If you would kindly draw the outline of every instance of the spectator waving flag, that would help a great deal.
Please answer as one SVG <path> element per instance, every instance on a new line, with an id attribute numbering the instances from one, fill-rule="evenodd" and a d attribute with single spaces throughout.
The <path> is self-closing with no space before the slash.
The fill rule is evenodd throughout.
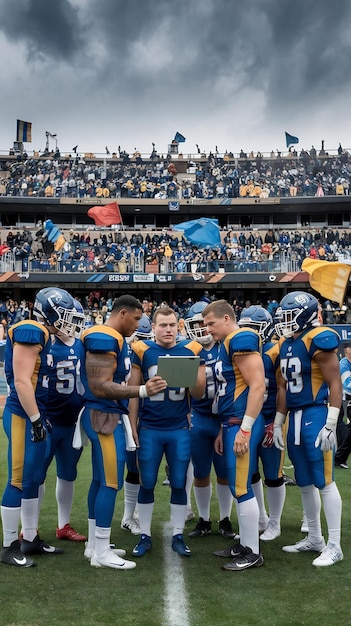
<path id="1" fill-rule="evenodd" d="M 174 137 L 174 141 L 177 143 L 181 143 L 186 141 L 186 139 L 181 133 L 177 132 L 176 133 Z"/>
<path id="2" fill-rule="evenodd" d="M 107 205 L 103 205 L 91 207 L 87 212 L 89 216 L 94 220 L 96 225 L 103 226 L 110 226 L 114 224 L 122 224 L 122 219 L 119 207 L 116 201 Z"/>
<path id="3" fill-rule="evenodd" d="M 287 148 L 291 145 L 300 143 L 299 142 L 299 138 L 295 136 L 290 135 L 289 133 L 285 132 L 286 142 L 286 146 Z"/>
<path id="4" fill-rule="evenodd" d="M 17 119 L 17 130 L 16 137 L 17 142 L 31 142 L 32 140 L 31 131 L 32 133 L 32 123 L 24 121 Z"/>
<path id="5" fill-rule="evenodd" d="M 337 262 L 321 261 L 307 258 L 303 261 L 301 269 L 310 275 L 309 281 L 312 288 L 324 297 L 342 306 L 351 270 L 351 265 L 345 263 Z"/>

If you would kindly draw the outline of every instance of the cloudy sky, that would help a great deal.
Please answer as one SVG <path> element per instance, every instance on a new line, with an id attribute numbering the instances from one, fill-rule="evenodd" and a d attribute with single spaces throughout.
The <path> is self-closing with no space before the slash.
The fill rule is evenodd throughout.
<path id="1" fill-rule="evenodd" d="M 187 138 L 182 150 L 188 154 L 196 152 L 196 143 L 203 150 L 238 151 L 285 149 L 285 131 L 300 138 L 299 147 L 310 148 L 313 143 L 318 150 L 324 138 L 326 149 L 336 149 L 340 141 L 344 147 L 351 147 L 350 99 L 351 95 L 351 0 L 159 0 L 0 0 L 0 151 L 8 150 L 16 138 L 16 118 L 32 122 L 32 143 L 25 146 L 28 150 L 45 148 L 45 131 L 57 134 L 58 147 L 65 153 L 78 143 L 78 152 L 104 153 L 106 144 L 112 153 L 119 145 L 130 153 L 136 148 L 143 153 L 150 153 L 154 142 L 159 153 L 165 153 L 177 130 Z M 55 147 L 55 140 L 50 139 L 50 149 Z"/>

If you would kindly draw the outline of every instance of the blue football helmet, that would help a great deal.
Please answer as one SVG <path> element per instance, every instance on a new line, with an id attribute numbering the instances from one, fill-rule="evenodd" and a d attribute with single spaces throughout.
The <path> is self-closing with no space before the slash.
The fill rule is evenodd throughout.
<path id="1" fill-rule="evenodd" d="M 312 295 L 306 292 L 300 291 L 296 291 L 290 293 L 283 297 L 275 314 L 275 329 L 278 336 L 291 337 L 296 333 L 310 327 L 320 326 L 319 304 L 317 299 Z"/>
<path id="2" fill-rule="evenodd" d="M 136 332 L 134 333 L 133 338 L 137 340 L 152 340 L 154 337 L 150 320 L 148 316 L 144 313 L 143 313 L 138 325 Z"/>
<path id="3" fill-rule="evenodd" d="M 259 333 L 262 343 L 268 342 L 271 338 L 274 332 L 274 326 L 272 316 L 266 309 L 261 306 L 252 305 L 242 311 L 240 318 L 238 322 L 239 327 L 249 327 L 255 330 Z"/>
<path id="4" fill-rule="evenodd" d="M 212 342 L 212 335 L 207 333 L 206 327 L 203 320 L 203 310 L 207 307 L 208 303 L 203 301 L 200 301 L 193 304 L 190 308 L 185 317 L 184 322 L 187 338 L 194 340 L 198 342 L 203 345 L 206 345 Z"/>
<path id="5" fill-rule="evenodd" d="M 85 326 L 85 317 L 82 305 L 69 294 L 65 289 L 50 287 L 41 290 L 37 293 L 33 308 L 33 314 L 39 322 L 57 329 L 58 333 L 68 337 L 79 338 Z"/>

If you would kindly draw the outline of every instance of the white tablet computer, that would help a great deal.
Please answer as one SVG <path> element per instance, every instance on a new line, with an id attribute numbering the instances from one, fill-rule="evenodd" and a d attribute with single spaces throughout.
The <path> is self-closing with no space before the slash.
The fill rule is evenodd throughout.
<path id="1" fill-rule="evenodd" d="M 191 387 L 196 384 L 198 371 L 200 360 L 200 356 L 158 356 L 158 365 L 157 374 L 167 381 L 169 387 Z"/>

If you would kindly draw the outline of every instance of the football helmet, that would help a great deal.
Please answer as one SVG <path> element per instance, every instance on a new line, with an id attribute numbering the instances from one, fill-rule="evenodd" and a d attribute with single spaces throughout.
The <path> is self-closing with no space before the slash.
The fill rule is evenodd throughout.
<path id="1" fill-rule="evenodd" d="M 138 329 L 136 331 L 133 336 L 136 340 L 152 340 L 154 337 L 150 320 L 148 316 L 144 313 L 143 313 L 138 325 Z"/>
<path id="2" fill-rule="evenodd" d="M 184 322 L 187 338 L 194 340 L 198 342 L 203 345 L 211 344 L 212 340 L 212 335 L 207 333 L 206 327 L 203 321 L 203 310 L 207 307 L 208 303 L 203 301 L 200 301 L 193 304 L 190 308 L 185 317 Z"/>
<path id="3" fill-rule="evenodd" d="M 65 336 L 79 338 L 85 326 L 85 315 L 81 304 L 76 300 L 64 289 L 49 287 L 41 290 L 37 293 L 33 308 L 33 314 L 38 321 L 48 326 L 52 326 L 56 328 L 58 332 Z"/>
<path id="4" fill-rule="evenodd" d="M 317 299 L 312 295 L 306 292 L 300 291 L 296 291 L 290 293 L 283 297 L 275 314 L 275 329 L 278 336 L 291 337 L 295 333 L 310 327 L 320 326 L 319 311 L 319 304 Z"/>
<path id="5" fill-rule="evenodd" d="M 240 318 L 238 322 L 239 327 L 249 327 L 255 330 L 259 333 L 262 343 L 268 342 L 271 338 L 274 332 L 274 326 L 272 316 L 266 309 L 261 306 L 252 305 L 242 311 Z"/>

